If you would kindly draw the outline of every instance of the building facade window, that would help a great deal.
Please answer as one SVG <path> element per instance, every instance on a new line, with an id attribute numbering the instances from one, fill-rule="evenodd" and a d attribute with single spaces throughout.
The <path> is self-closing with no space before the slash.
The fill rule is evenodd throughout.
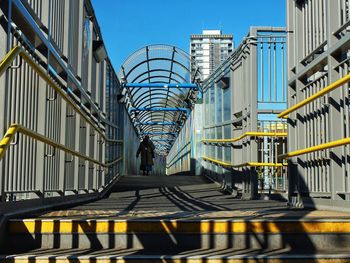
<path id="1" fill-rule="evenodd" d="M 192 57 L 194 64 L 203 63 L 203 68 L 209 69 L 209 71 L 202 71 L 203 79 L 207 78 L 221 63 L 227 59 L 232 52 L 233 40 L 233 35 L 223 35 L 220 30 L 204 30 L 202 35 L 191 35 L 191 42 L 190 46 L 191 54 L 196 54 L 196 57 Z M 203 57 L 209 56 L 208 60 L 203 61 Z"/>

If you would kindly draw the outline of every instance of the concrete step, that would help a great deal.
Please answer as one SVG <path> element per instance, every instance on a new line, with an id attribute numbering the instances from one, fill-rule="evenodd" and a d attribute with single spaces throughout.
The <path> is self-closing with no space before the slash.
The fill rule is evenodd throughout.
<path id="1" fill-rule="evenodd" d="M 166 251 L 184 251 L 200 249 L 212 249 L 223 250 L 227 249 L 244 250 L 248 249 L 261 250 L 282 250 L 286 249 L 294 253 L 307 250 L 311 255 L 314 251 L 345 249 L 350 250 L 350 219 L 333 220 L 329 219 L 283 219 L 255 220 L 251 219 L 237 220 L 204 219 L 198 220 L 165 219 L 161 220 L 154 219 L 106 220 L 75 220 L 41 219 L 17 219 L 9 221 L 7 240 L 7 247 L 2 249 L 4 254 L 15 253 L 21 253 L 36 249 L 92 249 L 96 250 L 105 249 L 133 249 L 147 251 L 152 254 L 159 249 Z"/>
<path id="2" fill-rule="evenodd" d="M 0 262 L 5 263 L 93 263 L 104 263 L 111 262 L 115 263 L 124 262 L 139 262 L 146 263 L 150 262 L 185 263 L 209 263 L 207 262 L 216 263 L 260 263 L 303 262 L 316 262 L 325 263 L 350 262 L 350 255 L 349 250 L 339 250 L 318 251 L 314 253 L 293 253 L 289 249 L 271 250 L 259 250 L 249 249 L 245 250 L 235 249 L 220 250 L 214 249 L 202 250 L 204 249 L 184 251 L 174 251 L 174 253 L 170 253 L 160 250 L 151 252 L 142 250 L 129 249 L 127 250 L 101 250 L 97 251 L 91 250 L 37 250 L 27 254 L 0 256 Z"/>

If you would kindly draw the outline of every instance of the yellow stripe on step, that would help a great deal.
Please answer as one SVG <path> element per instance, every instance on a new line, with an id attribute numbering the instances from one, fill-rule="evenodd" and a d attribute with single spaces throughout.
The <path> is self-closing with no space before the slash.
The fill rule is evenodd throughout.
<path id="1" fill-rule="evenodd" d="M 47 220 L 43 221 L 37 220 L 20 220 L 16 221 L 11 221 L 9 226 L 12 233 L 169 233 L 199 233 L 203 234 L 208 233 L 299 233 L 350 233 L 350 221 L 337 221 L 333 222 L 317 221 L 208 221 L 149 221 L 145 222 L 135 221 L 71 221 Z"/>
<path id="2" fill-rule="evenodd" d="M 0 262 L 9 263 L 49 263 L 53 262 L 58 263 L 111 263 L 109 262 L 118 263 L 146 263 L 150 262 L 155 263 L 184 263 L 182 262 L 191 263 L 254 263 L 290 263 L 303 262 L 332 263 L 340 263 L 349 262 L 349 258 L 307 258 L 300 257 L 294 258 L 237 258 L 229 258 L 225 257 L 221 259 L 219 258 L 187 258 L 185 257 L 180 259 L 176 258 L 173 259 L 169 257 L 165 258 L 160 257 L 159 259 L 147 259 L 147 257 L 143 258 L 129 258 L 125 259 L 121 258 L 113 258 L 108 259 L 104 258 L 82 259 L 67 259 L 50 257 L 50 259 L 32 258 L 30 259 L 12 259 Z"/>

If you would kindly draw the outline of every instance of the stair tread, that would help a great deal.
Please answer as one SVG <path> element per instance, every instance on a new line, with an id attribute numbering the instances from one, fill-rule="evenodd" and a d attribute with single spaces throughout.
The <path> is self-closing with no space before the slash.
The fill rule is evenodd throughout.
<path id="1" fill-rule="evenodd" d="M 240 217 L 218 217 L 214 218 L 210 217 L 189 217 L 184 216 L 182 217 L 167 217 L 165 216 L 160 218 L 154 217 L 144 218 L 140 217 L 136 217 L 128 219 L 124 218 L 116 217 L 108 217 L 100 218 L 102 217 L 88 218 L 37 218 L 15 219 L 11 219 L 7 221 L 11 223 L 20 222 L 98 222 L 139 222 L 143 223 L 156 222 L 203 222 L 207 221 L 216 222 L 252 222 L 256 221 L 271 222 L 298 222 L 302 221 L 315 222 L 350 222 L 350 217 L 305 217 L 301 218 L 295 217 L 254 217 L 254 216 L 242 218 Z"/>
<path id="2" fill-rule="evenodd" d="M 186 257 L 208 257 L 212 258 L 229 257 L 235 258 L 248 257 L 274 257 L 278 258 L 283 257 L 308 257 L 331 258 L 350 258 L 350 251 L 345 249 L 317 251 L 292 251 L 288 248 L 282 248 L 277 250 L 245 249 L 244 250 L 240 249 L 235 250 L 231 249 L 205 249 L 169 251 L 161 250 L 154 250 L 144 249 L 140 250 L 136 249 L 102 249 L 98 250 L 90 249 L 40 249 L 22 253 L 9 253 L 0 255 L 0 258 L 25 257 L 32 257 L 43 258 L 47 257 L 68 258 L 75 258 L 94 257 L 98 258 L 111 257 L 146 257 L 150 258 L 169 257 L 181 258 Z"/>

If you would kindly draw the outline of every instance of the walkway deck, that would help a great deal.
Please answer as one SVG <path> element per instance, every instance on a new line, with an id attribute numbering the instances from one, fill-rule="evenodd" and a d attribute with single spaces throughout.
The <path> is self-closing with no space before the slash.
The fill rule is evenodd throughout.
<path id="1" fill-rule="evenodd" d="M 338 212 L 314 211 L 302 209 L 288 209 L 285 202 L 270 200 L 240 200 L 220 190 L 220 186 L 201 177 L 180 176 L 156 177 L 127 176 L 122 178 L 116 184 L 107 198 L 67 209 L 29 215 L 32 219 L 14 219 L 9 222 L 9 233 L 4 255 L 0 256 L 0 262 L 55 262 L 59 263 L 122 262 L 241 262 L 293 262 L 297 259 L 303 262 L 335 262 L 349 262 L 350 226 L 350 214 Z"/>
<path id="2" fill-rule="evenodd" d="M 218 184 L 212 182 L 203 177 L 181 176 L 127 176 L 122 178 L 113 188 L 110 194 L 107 198 L 94 202 L 73 207 L 66 210 L 60 210 L 47 212 L 43 214 L 36 214 L 29 217 L 49 218 L 76 219 L 157 219 L 163 218 L 166 219 L 241 219 L 284 218 L 350 218 L 350 214 L 346 213 L 327 211 L 314 211 L 303 209 L 288 209 L 285 202 L 273 200 L 243 200 L 237 199 L 223 191 Z"/>

